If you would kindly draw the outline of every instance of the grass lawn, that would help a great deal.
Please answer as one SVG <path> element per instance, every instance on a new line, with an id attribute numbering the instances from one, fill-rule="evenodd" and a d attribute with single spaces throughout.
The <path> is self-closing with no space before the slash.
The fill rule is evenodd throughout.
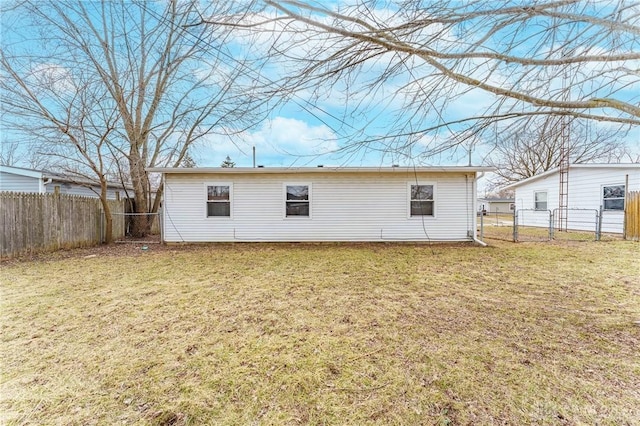
<path id="1" fill-rule="evenodd" d="M 640 244 L 625 241 L 525 243 L 494 242 L 491 247 L 385 244 L 247 244 L 175 247 L 151 245 L 147 251 L 128 245 L 61 252 L 32 260 L 4 262 L 1 269 L 0 315 L 1 347 L 0 424 L 153 424 L 158 425 L 267 424 L 638 424 L 640 415 Z"/>

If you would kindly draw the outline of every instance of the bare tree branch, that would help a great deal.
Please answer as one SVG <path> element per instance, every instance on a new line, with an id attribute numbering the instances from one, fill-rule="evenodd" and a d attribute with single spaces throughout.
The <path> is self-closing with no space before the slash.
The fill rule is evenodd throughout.
<path id="1" fill-rule="evenodd" d="M 536 175 L 559 166 L 563 152 L 563 137 L 562 126 L 565 126 L 565 132 L 568 137 L 567 154 L 571 163 L 608 162 L 620 162 L 628 152 L 623 142 L 619 140 L 616 128 L 604 129 L 591 126 L 588 120 L 572 119 L 568 120 L 562 117 L 550 117 L 538 116 L 521 120 L 509 131 L 496 136 L 496 145 L 487 160 L 489 165 L 495 167 L 497 178 L 492 181 L 493 186 L 498 187 Z"/>
<path id="2" fill-rule="evenodd" d="M 201 13 L 226 15 L 234 12 L 235 2 L 213 2 L 204 11 L 197 0 L 160 2 L 130 1 L 87 2 L 80 0 L 24 1 L 14 12 L 30 19 L 40 37 L 37 49 L 32 44 L 16 42 L 0 53 L 0 88 L 6 113 L 2 116 L 3 124 L 14 131 L 36 136 L 41 152 L 49 152 L 61 158 L 70 154 L 67 147 L 70 142 L 85 168 L 92 171 L 96 179 L 121 172 L 127 173 L 118 179 L 133 186 L 136 213 L 156 212 L 163 187 L 154 188 L 144 169 L 155 166 L 177 166 L 181 163 L 191 147 L 217 128 L 242 130 L 258 122 L 260 97 L 242 97 L 253 82 L 246 77 L 246 63 L 228 61 L 230 54 L 224 40 L 230 30 L 225 27 L 191 25 L 200 19 Z M 148 230 L 145 215 L 134 231 L 141 234 Z M 92 88 L 93 98 L 85 98 L 84 85 Z M 41 79 L 48 75 L 58 79 L 47 84 Z"/>
<path id="3" fill-rule="evenodd" d="M 376 148 L 401 150 L 406 148 L 407 135 L 436 137 L 441 129 L 454 136 L 471 130 L 480 139 L 496 121 L 509 127 L 510 121 L 531 115 L 561 115 L 636 126 L 640 123 L 640 78 L 638 74 L 640 21 L 639 4 L 623 1 L 605 3 L 533 0 L 517 5 L 507 1 L 491 2 L 477 0 L 466 2 L 391 1 L 359 0 L 347 6 L 327 7 L 298 0 L 262 0 L 265 8 L 252 15 L 214 17 L 203 21 L 273 35 L 270 55 L 279 56 L 290 71 L 275 90 L 284 93 L 311 93 L 318 104 L 334 94 L 341 94 L 345 102 L 352 101 L 342 119 L 359 124 L 348 136 L 351 146 L 362 146 L 363 138 L 371 144 L 384 142 Z M 460 109 L 466 95 L 483 93 L 489 106 L 483 112 L 474 104 L 470 115 Z M 460 144 L 460 140 L 451 139 L 449 146 Z M 385 129 L 376 134 L 374 128 Z"/>

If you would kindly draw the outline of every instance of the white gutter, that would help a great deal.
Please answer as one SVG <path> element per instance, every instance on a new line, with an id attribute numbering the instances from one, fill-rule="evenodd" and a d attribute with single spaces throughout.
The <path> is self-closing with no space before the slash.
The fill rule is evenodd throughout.
<path id="1" fill-rule="evenodd" d="M 474 242 L 484 247 L 487 247 L 488 245 L 488 244 L 476 238 L 478 237 L 474 236 L 473 239 Z"/>

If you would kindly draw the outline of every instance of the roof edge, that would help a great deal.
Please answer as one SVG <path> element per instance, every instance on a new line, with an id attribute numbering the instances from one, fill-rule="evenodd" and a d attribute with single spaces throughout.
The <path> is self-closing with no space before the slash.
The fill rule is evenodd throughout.
<path id="1" fill-rule="evenodd" d="M 30 177 L 40 179 L 43 177 L 43 172 L 37 170 L 11 166 L 0 165 L 0 171 L 21 176 Z"/>
<path id="2" fill-rule="evenodd" d="M 381 173 L 432 172 L 489 172 L 496 169 L 492 167 L 470 166 L 433 166 L 431 167 L 255 167 L 235 167 L 231 168 L 213 167 L 189 168 L 176 168 L 154 167 L 145 169 L 148 172 L 152 172 L 178 174 L 203 174 L 212 173 L 235 174 L 270 174 L 283 173 L 287 174 L 304 173 Z"/>
<path id="3" fill-rule="evenodd" d="M 585 163 L 581 164 L 570 164 L 569 169 L 591 168 L 595 169 L 610 168 L 620 169 L 631 168 L 640 168 L 640 163 Z M 559 172 L 559 166 L 541 173 L 530 177 L 510 184 L 500 188 L 502 189 L 512 189 L 517 187 L 551 175 Z"/>

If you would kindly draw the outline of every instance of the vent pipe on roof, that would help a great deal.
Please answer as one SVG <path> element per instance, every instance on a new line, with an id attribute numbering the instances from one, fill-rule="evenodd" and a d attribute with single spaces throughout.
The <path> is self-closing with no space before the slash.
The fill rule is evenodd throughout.
<path id="1" fill-rule="evenodd" d="M 254 145 L 252 149 L 253 151 L 253 168 L 257 167 L 256 166 L 256 149 Z"/>
<path id="2" fill-rule="evenodd" d="M 264 165 L 258 165 L 257 168 L 264 168 Z"/>

